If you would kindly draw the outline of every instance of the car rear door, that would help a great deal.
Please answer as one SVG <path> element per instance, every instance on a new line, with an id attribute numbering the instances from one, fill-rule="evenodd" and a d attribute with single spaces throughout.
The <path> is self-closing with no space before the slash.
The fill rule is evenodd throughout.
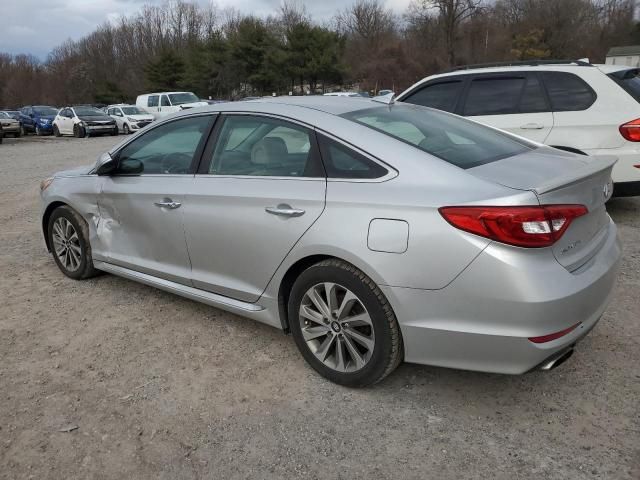
<path id="1" fill-rule="evenodd" d="M 198 172 L 186 198 L 184 213 L 187 242 L 192 264 L 193 286 L 250 303 L 258 300 L 279 265 L 300 238 L 322 213 L 325 203 L 326 180 L 320 158 L 314 132 L 304 126 L 279 118 L 256 115 L 228 114 L 219 119 L 212 139 L 207 146 Z"/>
<path id="2" fill-rule="evenodd" d="M 179 118 L 151 129 L 136 137 L 115 154 L 118 167 L 116 173 L 105 178 L 99 198 L 100 220 L 97 227 L 97 242 L 92 241 L 93 251 L 110 263 L 151 275 L 191 286 L 191 268 L 185 237 L 183 220 L 185 196 L 192 186 L 196 159 L 199 159 L 214 117 L 210 115 L 198 115 Z M 142 165 L 142 171 L 133 168 Z"/>
<path id="3" fill-rule="evenodd" d="M 504 72 L 499 73 L 481 74 L 471 76 L 459 114 L 481 123 L 502 129 L 540 143 L 544 143 L 553 128 L 554 118 L 548 103 L 540 77 L 536 72 Z"/>

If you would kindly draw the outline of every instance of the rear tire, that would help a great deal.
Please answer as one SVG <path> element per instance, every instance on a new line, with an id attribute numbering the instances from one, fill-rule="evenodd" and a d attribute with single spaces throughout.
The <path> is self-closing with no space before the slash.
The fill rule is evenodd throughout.
<path id="1" fill-rule="evenodd" d="M 49 219 L 47 232 L 52 255 L 59 269 L 68 277 L 76 280 L 87 279 L 100 273 L 94 268 L 91 253 L 91 247 L 89 241 L 89 230 L 86 221 L 70 207 L 63 206 L 55 209 Z"/>
<path id="2" fill-rule="evenodd" d="M 112 132 L 109 134 L 112 136 L 117 136 L 119 133 L 117 125 Z"/>
<path id="3" fill-rule="evenodd" d="M 293 285 L 288 304 L 288 316 L 290 328 L 298 349 L 310 366 L 327 379 L 339 384 L 352 387 L 361 387 L 377 383 L 393 371 L 403 360 L 403 350 L 401 334 L 395 314 L 383 293 L 371 279 L 352 265 L 337 259 L 329 259 L 311 266 L 300 275 Z"/>

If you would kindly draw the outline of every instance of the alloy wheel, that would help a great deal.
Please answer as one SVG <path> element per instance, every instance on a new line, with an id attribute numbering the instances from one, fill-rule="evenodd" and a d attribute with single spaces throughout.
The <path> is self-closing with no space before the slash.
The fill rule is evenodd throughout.
<path id="1" fill-rule="evenodd" d="M 55 220 L 52 230 L 52 236 L 54 251 L 60 262 L 69 272 L 74 272 L 80 267 L 82 250 L 80 244 L 79 237 L 73 225 L 65 217 L 61 217 Z"/>
<path id="2" fill-rule="evenodd" d="M 325 282 L 314 285 L 304 294 L 299 310 L 299 319 L 302 335 L 309 349 L 325 366 L 340 372 L 354 372 L 363 368 L 370 360 L 374 350 L 375 338 L 372 320 L 363 303 L 355 294 L 348 289 L 336 283 Z"/>

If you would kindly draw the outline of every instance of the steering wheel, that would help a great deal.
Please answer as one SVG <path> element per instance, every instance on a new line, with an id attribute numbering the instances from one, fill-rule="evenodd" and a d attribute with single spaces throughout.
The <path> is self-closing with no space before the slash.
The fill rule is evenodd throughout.
<path id="1" fill-rule="evenodd" d="M 186 153 L 178 152 L 172 152 L 174 153 L 169 153 L 163 156 L 161 162 L 161 169 L 164 174 L 181 174 L 188 173 L 188 170 L 191 163 L 192 156 Z"/>

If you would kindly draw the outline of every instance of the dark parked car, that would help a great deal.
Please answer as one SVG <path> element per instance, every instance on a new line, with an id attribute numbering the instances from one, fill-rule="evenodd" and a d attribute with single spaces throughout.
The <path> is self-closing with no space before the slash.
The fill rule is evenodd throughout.
<path id="1" fill-rule="evenodd" d="M 22 133 L 34 133 L 37 135 L 45 135 L 53 133 L 52 124 L 55 117 L 58 111 L 56 108 L 49 106 L 26 106 L 20 109 L 20 121 L 22 125 Z"/>

